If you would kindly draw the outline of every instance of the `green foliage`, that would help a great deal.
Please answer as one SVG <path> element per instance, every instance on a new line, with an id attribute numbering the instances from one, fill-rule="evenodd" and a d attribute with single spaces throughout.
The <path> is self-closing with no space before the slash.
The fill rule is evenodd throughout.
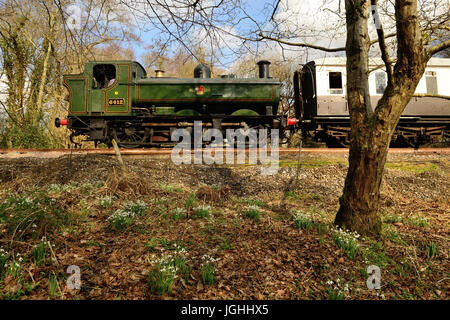
<path id="1" fill-rule="evenodd" d="M 50 275 L 48 280 L 49 288 L 49 293 L 51 297 L 58 297 L 59 295 L 58 280 L 56 275 L 55 274 L 51 274 L 53 275 Z"/>
<path id="2" fill-rule="evenodd" d="M 146 203 L 140 200 L 135 200 L 137 201 L 129 201 L 124 204 L 124 210 L 128 212 L 133 215 L 140 216 L 144 214 L 147 211 L 148 207 Z"/>
<path id="3" fill-rule="evenodd" d="M 183 190 L 180 187 L 168 184 L 164 184 L 160 183 L 159 185 L 158 183 L 159 188 L 160 188 L 165 191 L 172 192 L 180 192 Z"/>
<path id="4" fill-rule="evenodd" d="M 164 205 L 168 204 L 168 198 L 164 197 L 159 197 L 161 198 L 152 199 L 152 203 L 154 203 L 156 205 Z"/>
<path id="5" fill-rule="evenodd" d="M 439 247 L 435 242 L 431 241 L 425 245 L 425 250 L 427 258 L 431 259 L 435 259 L 438 254 L 439 251 Z"/>
<path id="6" fill-rule="evenodd" d="M 51 243 L 45 239 L 47 238 L 43 237 L 40 242 L 40 243 L 34 246 L 31 253 L 33 260 L 36 265 L 41 265 L 45 264 L 47 257 L 47 248 L 50 244 Z"/>
<path id="7" fill-rule="evenodd" d="M 402 218 L 400 216 L 396 215 L 389 215 L 384 217 L 383 222 L 388 223 L 398 223 L 402 222 Z"/>
<path id="8" fill-rule="evenodd" d="M 405 171 L 416 173 L 418 174 L 423 173 L 429 171 L 434 171 L 438 170 L 438 168 L 436 164 L 430 162 L 420 163 L 415 163 L 413 164 L 409 162 L 398 162 L 394 163 L 386 163 L 386 167 L 389 168 Z"/>
<path id="9" fill-rule="evenodd" d="M 327 288 L 328 301 L 329 300 L 344 300 L 345 297 L 344 296 L 343 292 L 337 289 L 331 288 Z"/>
<path id="10" fill-rule="evenodd" d="M 202 264 L 202 271 L 201 275 L 203 284 L 207 285 L 211 285 L 215 284 L 216 280 L 215 279 L 215 273 L 216 271 L 215 266 L 215 262 L 218 261 L 206 253 L 202 258 L 203 263 Z"/>
<path id="11" fill-rule="evenodd" d="M 178 221 L 187 217 L 185 209 L 179 208 L 175 208 L 171 213 L 172 218 L 174 221 Z"/>
<path id="12" fill-rule="evenodd" d="M 402 223 L 418 227 L 424 227 L 428 226 L 429 223 L 427 219 L 422 217 L 415 216 L 411 217 L 403 217 L 396 215 L 389 215 L 384 217 L 383 222 L 388 223 L 393 223 L 391 224 L 398 223 Z"/>
<path id="13" fill-rule="evenodd" d="M 311 214 L 300 211 L 299 211 L 295 213 L 293 217 L 296 227 L 303 230 L 311 229 L 313 225 L 311 218 Z"/>
<path id="14" fill-rule="evenodd" d="M 191 193 L 187 199 L 186 200 L 185 206 L 188 210 L 192 208 L 196 205 L 196 195 L 195 193 Z"/>
<path id="15" fill-rule="evenodd" d="M 21 280 L 22 276 L 22 267 L 21 263 L 23 262 L 23 257 L 18 252 L 15 257 L 12 258 L 7 268 L 6 273 L 7 276 L 10 276 L 17 280 Z"/>
<path id="16" fill-rule="evenodd" d="M 22 127 L 14 126 L 10 129 L 8 133 L 11 143 L 12 148 L 16 148 L 31 149 L 36 148 L 43 149 L 47 149 L 52 147 L 51 143 L 49 139 L 48 133 L 43 126 L 29 124 Z"/>
<path id="17" fill-rule="evenodd" d="M 165 266 L 167 267 L 161 267 L 154 269 L 149 272 L 148 278 L 150 289 L 152 293 L 161 295 L 172 292 L 172 288 L 175 278 L 175 272 L 174 268 L 172 268 Z"/>
<path id="18" fill-rule="evenodd" d="M 239 203 L 243 203 L 248 205 L 251 206 L 256 206 L 261 208 L 265 208 L 267 205 L 265 202 L 259 199 L 255 198 L 238 198 L 236 201 Z"/>
<path id="19" fill-rule="evenodd" d="M 166 238 L 160 238 L 159 241 L 160 245 L 164 248 L 170 250 L 171 248 L 171 242 Z"/>
<path id="20" fill-rule="evenodd" d="M 318 222 L 313 224 L 316 229 L 318 234 L 321 235 L 322 235 L 328 232 L 329 228 L 329 226 L 327 224 Z"/>
<path id="21" fill-rule="evenodd" d="M 155 255 L 151 257 L 153 260 L 147 257 L 147 261 L 153 266 L 152 270 L 148 273 L 148 280 L 151 292 L 160 295 L 171 293 L 175 279 L 179 276 L 187 280 L 191 272 L 192 268 L 187 262 L 183 254 L 185 250 L 181 249 L 175 255 L 164 255 L 157 263 Z"/>
<path id="22" fill-rule="evenodd" d="M 389 264 L 390 259 L 382 249 L 382 245 L 378 242 L 376 242 L 369 247 L 364 250 L 363 255 L 367 263 L 379 266 L 381 268 L 386 268 Z"/>
<path id="23" fill-rule="evenodd" d="M 412 225 L 418 227 L 425 227 L 429 224 L 427 219 L 422 217 L 410 217 L 412 218 L 405 219 L 405 223 L 409 225 Z"/>
<path id="24" fill-rule="evenodd" d="M 404 259 L 406 260 L 402 260 L 398 263 L 395 262 L 394 264 L 394 268 L 392 270 L 394 274 L 398 274 L 401 277 L 408 277 L 410 276 L 412 271 L 413 271 L 413 268 L 411 264 L 408 260 Z"/>
<path id="25" fill-rule="evenodd" d="M 310 198 L 314 200 L 322 200 L 322 196 L 318 195 L 319 194 L 312 193 L 311 195 L 310 193 Z"/>
<path id="26" fill-rule="evenodd" d="M 178 275 L 182 277 L 183 279 L 188 280 L 192 270 L 192 266 L 190 266 L 187 262 L 185 257 L 180 254 L 176 254 L 173 258 L 172 262 L 171 262 L 174 266 Z"/>
<path id="27" fill-rule="evenodd" d="M 285 194 L 286 199 L 287 198 L 294 199 L 298 199 L 300 197 L 296 192 L 292 190 L 288 190 Z"/>
<path id="28" fill-rule="evenodd" d="M 109 225 L 111 229 L 116 230 L 123 230 L 129 227 L 132 222 L 134 219 L 134 214 L 125 210 L 121 209 L 117 209 L 108 219 Z"/>
<path id="29" fill-rule="evenodd" d="M 211 207 L 208 205 L 203 205 L 196 207 L 194 210 L 194 217 L 197 218 L 209 218 L 210 216 Z"/>
<path id="30" fill-rule="evenodd" d="M 333 239 L 337 246 L 344 250 L 348 258 L 354 260 L 358 254 L 360 250 L 360 246 L 358 242 L 359 235 L 355 232 L 348 232 L 341 229 L 333 229 Z"/>
<path id="31" fill-rule="evenodd" d="M 202 275 L 202 280 L 203 284 L 207 285 L 211 285 L 215 284 L 215 276 L 214 278 L 215 272 L 215 265 L 210 263 L 205 263 L 202 268 L 202 272 L 201 277 Z"/>
<path id="32" fill-rule="evenodd" d="M 233 250 L 234 248 L 233 244 L 231 243 L 229 238 L 227 237 L 226 237 L 219 246 L 219 249 L 224 250 Z"/>
<path id="33" fill-rule="evenodd" d="M 0 248 L 0 281 L 3 277 L 3 276 L 7 269 L 7 265 L 10 255 L 10 254 L 1 247 Z"/>
<path id="34" fill-rule="evenodd" d="M 115 200 L 115 198 L 110 196 L 104 196 L 99 199 L 99 205 L 103 208 L 105 209 L 113 205 Z"/>
<path id="35" fill-rule="evenodd" d="M 256 220 L 254 221 L 259 221 L 260 216 L 260 212 L 258 207 L 256 206 L 252 206 L 247 209 L 243 211 L 243 215 L 248 218 L 251 219 Z"/>
<path id="36" fill-rule="evenodd" d="M 124 204 L 123 209 L 119 209 L 114 212 L 108 219 L 109 225 L 111 229 L 116 230 L 123 230 L 129 227 L 134 220 L 136 216 L 141 215 L 147 211 L 147 204 L 142 201 L 139 200 L 135 201 L 129 201 Z"/>
<path id="37" fill-rule="evenodd" d="M 148 241 L 144 244 L 144 245 L 147 250 L 151 251 L 155 249 L 157 245 L 157 238 L 153 237 Z"/>
<path id="38" fill-rule="evenodd" d="M 30 196 L 24 194 L 18 195 L 12 195 L 3 202 L 0 206 L 0 222 L 4 223 L 10 235 L 14 235 L 14 239 L 19 240 L 29 236 L 38 237 L 38 230 L 43 230 L 50 231 L 60 226 L 65 224 L 69 221 L 69 217 L 57 204 L 53 199 L 42 193 L 38 193 Z"/>
<path id="39" fill-rule="evenodd" d="M 407 243 L 401 236 L 397 231 L 396 233 L 395 227 L 390 225 L 383 224 L 382 229 L 381 235 L 385 238 L 389 240 L 394 243 L 396 243 L 402 245 L 407 245 Z"/>
<path id="40" fill-rule="evenodd" d="M 349 288 L 348 284 L 345 284 L 342 288 L 342 284 L 340 279 L 338 279 L 334 281 L 330 280 L 326 283 L 330 286 L 326 289 L 328 301 L 329 300 L 343 300 L 347 297 L 350 298 L 349 292 Z"/>

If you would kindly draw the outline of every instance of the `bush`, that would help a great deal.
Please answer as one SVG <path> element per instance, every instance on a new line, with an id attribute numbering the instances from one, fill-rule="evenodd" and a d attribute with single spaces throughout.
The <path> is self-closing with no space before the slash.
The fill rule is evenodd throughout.
<path id="1" fill-rule="evenodd" d="M 28 125 L 21 127 L 13 126 L 8 132 L 11 142 L 11 148 L 19 148 L 30 149 L 34 148 L 45 149 L 51 148 L 51 143 L 48 137 L 48 134 L 43 127 L 35 125 Z"/>

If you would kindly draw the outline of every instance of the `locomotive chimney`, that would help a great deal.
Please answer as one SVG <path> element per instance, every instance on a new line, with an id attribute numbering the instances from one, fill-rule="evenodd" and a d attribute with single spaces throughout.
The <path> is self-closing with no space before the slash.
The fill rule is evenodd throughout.
<path id="1" fill-rule="evenodd" d="M 262 60 L 257 63 L 259 68 L 259 78 L 270 78 L 269 72 L 269 68 L 270 62 L 266 60 Z"/>
<path id="2" fill-rule="evenodd" d="M 206 65 L 202 63 L 201 63 L 195 67 L 194 70 L 194 78 L 211 78 L 211 69 Z"/>
<path id="3" fill-rule="evenodd" d="M 161 76 L 162 78 L 165 71 L 158 69 L 159 70 L 155 70 L 155 77 L 160 78 Z"/>

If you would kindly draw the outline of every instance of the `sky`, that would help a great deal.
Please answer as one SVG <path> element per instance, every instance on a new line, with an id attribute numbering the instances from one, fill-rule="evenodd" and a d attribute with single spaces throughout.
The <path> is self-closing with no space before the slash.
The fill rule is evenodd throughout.
<path id="1" fill-rule="evenodd" d="M 345 39 L 342 35 L 343 29 L 336 30 L 336 25 L 343 20 L 331 11 L 339 11 L 339 1 L 331 0 L 282 0 L 273 18 L 280 22 L 279 27 L 282 32 L 297 34 L 296 38 L 291 41 L 304 41 L 328 47 L 343 46 Z M 262 0 L 242 1 L 242 7 L 252 19 L 243 19 L 236 25 L 232 27 L 244 15 L 238 10 L 234 10 L 235 18 L 230 20 L 228 25 L 224 21 L 221 27 L 227 29 L 230 33 L 247 34 L 249 30 L 255 30 L 257 27 L 256 22 L 268 33 L 274 29 L 273 23 L 266 23 L 273 11 L 274 1 Z M 239 51 L 242 47 L 242 43 L 229 35 L 223 35 L 224 39 L 217 42 L 215 47 L 226 48 L 220 60 L 221 66 L 229 66 L 240 55 L 233 55 L 231 51 Z M 160 39 L 163 35 L 160 30 L 153 27 L 151 23 L 144 24 L 141 20 L 141 27 L 145 26 L 145 30 L 139 29 L 140 39 L 146 44 L 154 43 L 156 39 Z M 272 41 L 257 45 L 252 44 L 253 50 L 263 56 L 265 52 L 281 51 L 280 47 Z M 199 29 L 196 33 L 188 35 L 194 38 L 197 37 L 201 43 L 206 43 L 203 37 L 205 32 Z M 145 45 L 133 47 L 138 57 L 145 53 Z M 286 56 L 299 55 L 298 50 L 292 48 L 284 52 Z M 318 54 L 308 49 L 308 58 L 313 58 Z M 320 57 L 325 55 L 319 52 Z M 212 2 L 216 0 L 207 0 Z"/>

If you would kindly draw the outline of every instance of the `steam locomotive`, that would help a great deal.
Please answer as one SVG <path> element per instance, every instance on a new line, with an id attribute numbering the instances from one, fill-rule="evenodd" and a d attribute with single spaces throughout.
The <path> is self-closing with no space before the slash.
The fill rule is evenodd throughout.
<path id="1" fill-rule="evenodd" d="M 170 145 L 172 131 L 181 127 L 191 132 L 195 121 L 202 121 L 203 129 L 214 128 L 220 130 L 243 128 L 286 128 L 287 116 L 277 115 L 280 98 L 280 81 L 269 76 L 269 61 L 259 61 L 259 78 L 237 78 L 233 75 L 224 75 L 219 78 L 211 78 L 211 71 L 207 65 L 200 64 L 194 68 L 194 78 L 183 78 L 163 77 L 163 71 L 157 69 L 155 77 L 148 77 L 142 65 L 133 61 L 115 61 L 87 62 L 83 73 L 76 75 L 65 75 L 63 82 L 68 91 L 69 111 L 67 119 L 55 119 L 55 126 L 67 125 L 71 132 L 71 142 L 74 136 L 86 136 L 88 141 L 92 141 L 110 146 L 113 139 L 122 147 L 146 147 Z"/>

